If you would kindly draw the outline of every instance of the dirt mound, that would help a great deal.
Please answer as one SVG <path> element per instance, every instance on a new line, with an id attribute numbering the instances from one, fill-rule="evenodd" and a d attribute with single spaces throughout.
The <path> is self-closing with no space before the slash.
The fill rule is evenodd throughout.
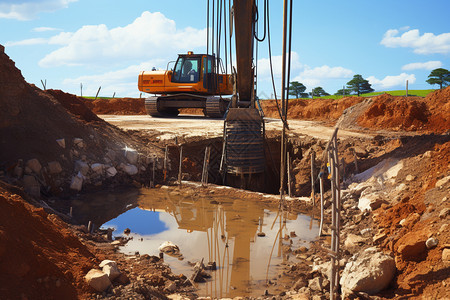
<path id="1" fill-rule="evenodd" d="M 76 96 L 68 93 L 66 93 L 60 90 L 54 90 L 46 90 L 47 93 L 51 95 L 68 111 L 78 117 L 78 118 L 87 122 L 94 121 L 100 121 L 101 119 L 86 106 L 84 102 L 81 100 L 82 98 Z"/>
<path id="2" fill-rule="evenodd" d="M 142 144 L 115 127 L 98 118 L 78 97 L 58 90 L 43 91 L 33 85 L 28 84 L 24 79 L 20 71 L 16 68 L 14 63 L 4 52 L 0 51 L 0 148 L 0 168 L 12 169 L 19 159 L 26 161 L 33 158 L 38 159 L 43 166 L 46 162 L 59 161 L 63 167 L 70 167 L 73 159 L 80 159 L 82 155 L 80 149 L 73 151 L 74 140 L 78 138 L 83 139 L 87 158 L 97 162 L 103 162 L 105 155 L 108 150 L 122 151 L 125 146 L 141 151 L 148 152 L 153 150 Z M 64 149 L 55 141 L 59 139 L 64 139 L 66 144 Z"/>
<path id="3" fill-rule="evenodd" d="M 141 98 L 123 98 L 101 99 L 93 100 L 82 98 L 80 98 L 90 110 L 96 114 L 100 114 L 127 115 L 143 115 L 147 114 L 145 110 L 145 99 Z"/>
<path id="4" fill-rule="evenodd" d="M 359 117 L 357 121 L 359 125 L 367 128 L 414 131 L 429 131 L 441 133 L 450 130 L 450 121 L 448 117 L 450 114 L 450 88 L 429 94 L 426 98 L 418 97 L 413 97 L 393 96 L 388 94 L 384 94 L 372 98 L 373 102 L 371 106 Z"/>
<path id="5" fill-rule="evenodd" d="M 289 100 L 288 105 L 288 118 L 295 119 L 300 119 L 322 121 L 329 123 L 334 123 L 342 114 L 344 110 L 363 101 L 365 97 L 347 97 L 339 99 L 297 99 Z M 276 101 L 274 100 L 265 100 L 260 102 L 266 117 L 279 118 Z"/>
<path id="6" fill-rule="evenodd" d="M 36 208 L 25 202 L 19 195 L 13 194 L 1 187 L 0 189 L 0 293 L 4 299 L 42 299 L 45 294 L 45 299 L 77 299 L 81 290 L 86 288 L 84 281 L 84 275 L 98 262 L 90 251 L 67 229 L 67 225 L 54 215 L 49 215 L 41 208 Z"/>

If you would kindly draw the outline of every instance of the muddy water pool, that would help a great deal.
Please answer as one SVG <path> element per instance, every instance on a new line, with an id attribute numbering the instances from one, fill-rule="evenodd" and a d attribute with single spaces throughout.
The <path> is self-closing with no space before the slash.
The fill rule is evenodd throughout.
<path id="1" fill-rule="evenodd" d="M 294 250 L 316 238 L 318 233 L 318 224 L 308 216 L 280 211 L 276 205 L 266 200 L 262 194 L 245 192 L 235 193 L 228 188 L 206 189 L 192 186 L 181 189 L 164 187 L 157 189 L 146 189 L 130 191 L 119 194 L 95 195 L 96 203 L 103 201 L 103 206 L 109 206 L 109 218 L 115 213 L 117 216 L 109 220 L 96 220 L 97 224 L 102 224 L 102 228 L 115 228 L 114 235 L 121 236 L 126 228 L 130 229 L 133 238 L 119 250 L 127 254 L 139 253 L 159 256 L 159 246 L 166 241 L 170 241 L 179 247 L 182 257 L 171 257 L 165 253 L 164 260 L 176 274 L 184 273 L 188 278 L 193 272 L 193 263 L 203 260 L 205 265 L 209 262 L 215 262 L 218 270 L 210 272 L 211 276 L 206 283 L 198 283 L 198 295 L 208 297 L 261 296 L 267 288 L 266 282 L 277 277 L 283 264 L 297 261 L 290 249 Z M 78 211 L 91 212 L 93 219 L 96 214 L 92 209 L 77 207 Z M 123 211 L 110 208 L 119 204 Z"/>

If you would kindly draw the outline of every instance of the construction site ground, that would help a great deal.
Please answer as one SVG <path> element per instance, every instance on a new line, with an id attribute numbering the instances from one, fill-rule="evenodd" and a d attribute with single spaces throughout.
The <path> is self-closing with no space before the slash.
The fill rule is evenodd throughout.
<path id="1" fill-rule="evenodd" d="M 202 117 L 199 111 L 185 110 L 179 118 L 157 119 L 146 116 L 143 99 L 116 99 L 88 100 L 56 90 L 43 91 L 25 82 L 20 72 L 5 53 L 0 53 L 0 215 L 0 299 L 91 299 L 106 298 L 141 299 L 170 297 L 174 299 L 196 298 L 192 285 L 183 285 L 185 275 L 175 274 L 157 257 L 145 255 L 125 256 L 104 236 L 104 232 L 87 233 L 86 224 L 78 224 L 69 215 L 67 200 L 79 194 L 102 190 L 113 190 L 121 185 L 148 188 L 149 167 L 164 156 L 164 145 L 186 144 L 221 137 L 224 121 Z M 306 99 L 290 100 L 288 117 L 290 150 L 293 156 L 293 196 L 286 204 L 289 211 L 318 215 L 318 210 L 298 197 L 310 196 L 310 152 L 315 151 L 320 156 L 335 127 L 339 126 L 339 156 L 344 159 L 346 177 L 342 215 L 342 240 L 347 241 L 352 234 L 359 236 L 357 243 L 343 245 L 343 260 L 348 261 L 351 256 L 369 247 L 375 246 L 395 258 L 396 275 L 386 289 L 373 295 L 363 293 L 347 294 L 347 298 L 389 299 L 450 299 L 450 237 L 448 227 L 450 212 L 450 86 L 424 97 L 396 97 L 385 94 L 371 98 L 349 97 L 338 99 Z M 279 278 L 277 294 L 261 295 L 260 298 L 293 299 L 326 299 L 330 296 L 325 285 L 317 291 L 308 285 L 308 281 L 322 276 L 312 265 L 328 261 L 329 234 L 303 249 L 290 249 L 295 254 L 307 254 L 295 264 L 286 266 Z M 387 179 L 372 176 L 372 186 L 380 185 L 381 201 L 367 211 L 357 210 L 359 195 L 350 189 L 352 182 L 369 182 L 362 174 L 387 161 L 398 167 L 397 173 Z M 86 284 L 84 277 L 90 269 L 96 268 L 103 259 L 115 260 L 124 275 L 106 292 L 97 292 Z M 101 162 L 118 171 L 116 176 L 98 177 L 90 170 L 79 191 L 71 189 L 81 161 L 91 165 Z M 279 140 L 281 124 L 274 100 L 264 100 L 262 105 L 266 118 L 267 139 Z M 138 175 L 130 175 L 128 162 L 119 155 L 126 146 L 139 152 Z M 195 162 L 183 160 L 183 168 L 192 174 L 190 180 L 198 180 Z M 171 184 L 163 181 L 162 167 L 158 166 L 156 184 Z M 245 190 L 229 189 L 221 191 L 247 197 Z M 38 170 L 28 161 L 37 159 L 43 168 Z M 438 241 L 434 246 L 426 247 L 425 243 L 430 237 Z M 59 162 L 61 170 L 51 172 L 55 161 Z M 64 148 L 55 141 L 63 138 L 67 141 Z M 207 194 L 212 187 L 196 191 Z M 25 180 L 33 180 L 30 189 Z M 328 190 L 325 195 L 329 200 L 330 194 Z"/>

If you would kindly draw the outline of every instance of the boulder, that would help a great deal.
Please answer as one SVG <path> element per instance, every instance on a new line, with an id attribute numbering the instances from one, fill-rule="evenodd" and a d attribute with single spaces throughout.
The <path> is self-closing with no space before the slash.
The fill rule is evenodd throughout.
<path id="1" fill-rule="evenodd" d="M 48 163 L 48 167 L 50 174 L 58 174 L 62 172 L 63 170 L 59 162 L 57 161 L 53 161 Z"/>
<path id="2" fill-rule="evenodd" d="M 74 138 L 73 140 L 73 144 L 79 148 L 84 148 L 85 145 L 83 139 L 79 138 Z"/>
<path id="3" fill-rule="evenodd" d="M 125 156 L 128 162 L 133 165 L 137 164 L 138 159 L 139 155 L 137 151 L 133 149 L 129 148 L 126 148 L 125 151 Z"/>
<path id="4" fill-rule="evenodd" d="M 353 252 L 361 246 L 366 242 L 366 239 L 360 236 L 353 234 L 349 233 L 346 238 L 344 244 L 344 249 L 345 247 L 348 251 Z"/>
<path id="5" fill-rule="evenodd" d="M 111 260 L 103 260 L 99 265 L 99 266 L 105 274 L 107 274 L 110 280 L 111 281 L 112 281 L 117 278 L 120 274 L 120 272 L 119 270 L 116 262 Z"/>
<path id="6" fill-rule="evenodd" d="M 181 256 L 180 250 L 178 246 L 169 241 L 166 241 L 160 245 L 159 250 L 161 252 L 168 254 L 168 255 L 178 257 L 176 256 Z"/>
<path id="7" fill-rule="evenodd" d="M 408 260 L 416 260 L 420 258 L 427 249 L 426 244 L 427 237 L 424 233 L 410 232 L 403 236 L 396 244 L 397 253 L 401 255 L 403 259 Z"/>
<path id="8" fill-rule="evenodd" d="M 61 139 L 57 139 L 56 141 L 58 145 L 64 149 L 65 149 L 65 139 L 63 138 Z"/>
<path id="9" fill-rule="evenodd" d="M 100 174 L 103 172 L 104 166 L 103 164 L 99 163 L 95 163 L 91 165 L 91 168 L 95 173 Z"/>
<path id="10" fill-rule="evenodd" d="M 449 248 L 445 248 L 442 253 L 442 260 L 445 262 L 450 262 L 450 250 Z"/>
<path id="11" fill-rule="evenodd" d="M 92 269 L 86 274 L 85 278 L 86 282 L 93 288 L 98 292 L 102 292 L 109 288 L 111 286 L 111 282 L 107 274 L 97 269 Z"/>
<path id="12" fill-rule="evenodd" d="M 447 176 L 437 181 L 435 185 L 436 188 L 440 188 L 446 184 L 446 183 L 450 181 L 450 175 L 448 176 Z"/>
<path id="13" fill-rule="evenodd" d="M 372 193 L 368 193 L 363 195 L 359 198 L 358 204 L 358 208 L 362 211 L 369 211 L 374 210 L 380 207 L 384 203 L 386 203 L 382 194 L 383 193 L 376 192 Z"/>
<path id="14" fill-rule="evenodd" d="M 90 166 L 89 168 L 89 165 L 87 163 L 81 160 L 77 160 L 76 162 L 75 160 L 75 172 L 81 172 L 82 175 L 85 176 L 88 174 Z"/>
<path id="15" fill-rule="evenodd" d="M 378 251 L 374 246 L 354 255 L 346 265 L 342 274 L 340 282 L 343 291 L 348 293 L 349 291 L 358 292 L 364 292 L 370 294 L 374 294 L 386 288 L 390 283 L 394 277 L 396 270 L 394 259 L 390 256 Z"/>
<path id="16" fill-rule="evenodd" d="M 117 173 L 117 171 L 115 167 L 109 167 L 108 169 L 107 167 L 106 173 L 107 177 L 114 177 Z"/>
<path id="17" fill-rule="evenodd" d="M 26 167 L 27 167 L 33 171 L 34 173 L 39 175 L 42 168 L 41 164 L 40 163 L 37 159 L 31 159 L 26 162 Z"/>
<path id="18" fill-rule="evenodd" d="M 123 171 L 129 175 L 136 175 L 138 173 L 138 169 L 135 165 L 127 164 L 121 164 L 120 166 Z"/>
<path id="19" fill-rule="evenodd" d="M 30 175 L 25 175 L 23 178 L 23 184 L 25 192 L 32 196 L 39 197 L 40 195 L 40 186 L 38 182 L 34 176 Z"/>
<path id="20" fill-rule="evenodd" d="M 70 185 L 70 189 L 78 191 L 81 191 L 83 183 L 83 175 L 79 171 L 78 174 L 72 178 L 71 184 Z"/>

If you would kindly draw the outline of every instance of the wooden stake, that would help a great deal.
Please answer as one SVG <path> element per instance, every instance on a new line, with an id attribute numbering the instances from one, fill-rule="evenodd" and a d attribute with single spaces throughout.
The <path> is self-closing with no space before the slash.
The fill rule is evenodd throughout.
<path id="1" fill-rule="evenodd" d="M 168 152 L 168 147 L 166 144 L 165 149 L 164 164 L 164 168 L 163 166 L 164 172 L 163 170 L 164 176 L 164 182 L 166 181 L 167 173 L 167 168 Z"/>
<path id="2" fill-rule="evenodd" d="M 100 86 L 96 94 L 95 99 L 96 100 L 101 89 L 101 86 Z"/>
<path id="3" fill-rule="evenodd" d="M 315 156 L 315 152 L 313 151 L 312 151 L 311 156 L 311 198 L 313 207 L 315 207 L 315 192 L 314 177 L 315 179 L 314 170 Z"/>
<path id="4" fill-rule="evenodd" d="M 287 169 L 288 185 L 288 193 L 289 197 L 292 197 L 291 186 L 291 172 L 290 167 L 291 163 L 290 158 L 290 154 L 291 153 L 287 152 Z"/>
<path id="5" fill-rule="evenodd" d="M 359 173 L 358 162 L 357 156 L 355 151 L 353 151 L 354 156 L 355 172 L 356 174 Z"/>
<path id="6" fill-rule="evenodd" d="M 179 161 L 179 165 L 178 180 L 180 186 L 182 182 L 182 166 L 183 150 L 183 146 L 180 146 L 180 152 Z"/>

